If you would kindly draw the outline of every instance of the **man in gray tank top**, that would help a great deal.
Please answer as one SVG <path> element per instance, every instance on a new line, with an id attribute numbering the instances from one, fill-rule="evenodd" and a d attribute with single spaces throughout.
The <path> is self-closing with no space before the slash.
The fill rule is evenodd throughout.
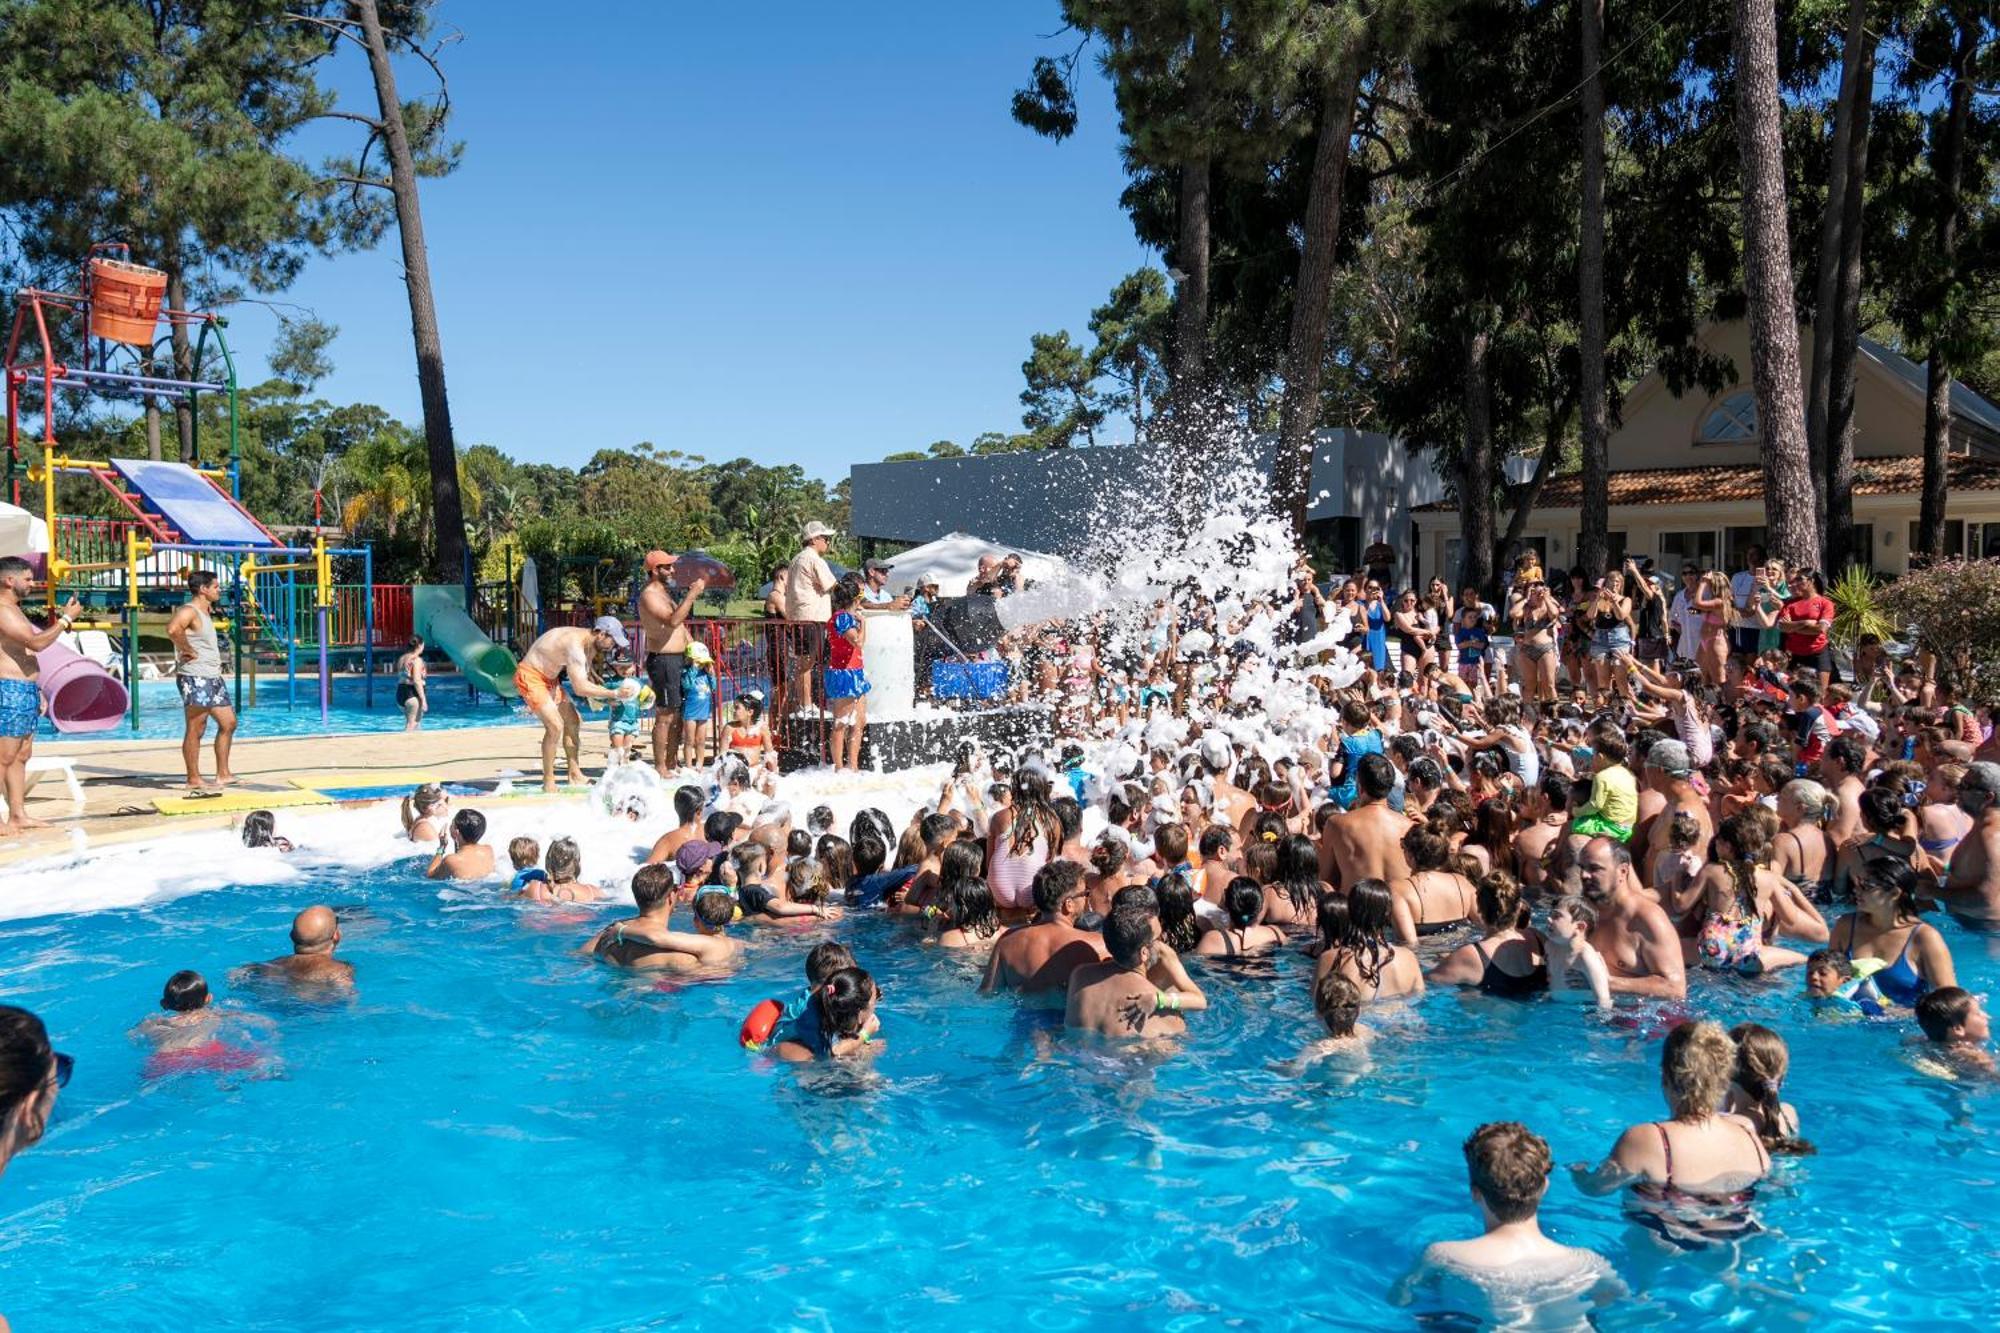
<path id="1" fill-rule="evenodd" d="M 175 673 L 186 720 L 182 749 L 189 795 L 215 794 L 236 781 L 229 767 L 230 750 L 237 723 L 224 670 L 212 612 L 223 594 L 215 572 L 195 569 L 188 577 L 190 600 L 173 613 L 166 630 L 178 653 Z M 200 750 L 209 717 L 216 722 L 215 750 L 217 774 L 215 782 L 204 782 L 200 770 Z"/>

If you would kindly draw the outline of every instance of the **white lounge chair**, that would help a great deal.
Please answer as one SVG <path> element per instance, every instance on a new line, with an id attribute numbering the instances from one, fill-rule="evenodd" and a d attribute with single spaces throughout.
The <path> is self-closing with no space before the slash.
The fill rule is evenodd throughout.
<path id="1" fill-rule="evenodd" d="M 51 774 L 60 774 L 67 787 L 72 803 L 72 817 L 81 817 L 85 809 L 85 795 L 71 759 L 64 757 L 46 757 L 39 756 L 28 759 L 25 772 L 25 789 L 30 793 L 42 778 Z M 6 809 L 4 796 L 0 796 L 0 810 L 6 810 L 8 818 L 13 813 Z"/>
<path id="2" fill-rule="evenodd" d="M 123 657 L 116 649 L 109 635 L 103 630 L 90 629 L 70 632 L 60 636 L 59 642 L 80 656 L 107 670 L 116 678 L 123 679 L 124 669 Z"/>

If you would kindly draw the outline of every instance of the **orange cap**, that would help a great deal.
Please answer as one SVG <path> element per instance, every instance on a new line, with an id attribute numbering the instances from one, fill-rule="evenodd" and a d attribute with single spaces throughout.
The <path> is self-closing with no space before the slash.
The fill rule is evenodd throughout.
<path id="1" fill-rule="evenodd" d="M 644 567 L 649 574 L 661 567 L 675 563 L 676 557 L 669 553 L 657 549 L 648 552 L 644 558 Z"/>

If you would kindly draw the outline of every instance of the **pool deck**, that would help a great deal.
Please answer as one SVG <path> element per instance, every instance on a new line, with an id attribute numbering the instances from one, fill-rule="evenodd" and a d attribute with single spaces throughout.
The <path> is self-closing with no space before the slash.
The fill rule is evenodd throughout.
<path id="1" fill-rule="evenodd" d="M 442 781 L 492 779 L 509 772 L 517 776 L 539 771 L 539 726 L 525 723 L 407 733 L 238 739 L 231 758 L 243 792 L 295 793 L 290 778 L 339 772 L 358 787 L 401 782 L 414 772 Z M 36 755 L 72 759 L 86 798 L 82 816 L 73 815 L 71 798 L 59 775 L 43 775 L 28 796 L 28 814 L 52 824 L 23 838 L 0 840 L 0 865 L 67 851 L 73 829 L 82 829 L 93 846 L 155 836 L 164 832 L 228 826 L 242 817 L 240 812 L 166 816 L 155 811 L 154 800 L 184 794 L 184 775 L 178 739 L 37 743 Z M 587 771 L 596 773 L 603 760 L 603 738 L 586 733 L 584 755 Z M 212 744 L 204 747 L 203 769 L 213 775 Z"/>

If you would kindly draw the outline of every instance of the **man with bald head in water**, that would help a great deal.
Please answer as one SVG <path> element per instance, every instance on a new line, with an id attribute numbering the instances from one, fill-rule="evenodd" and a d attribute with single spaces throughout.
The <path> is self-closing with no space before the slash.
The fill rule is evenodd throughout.
<path id="1" fill-rule="evenodd" d="M 299 913 L 294 919 L 290 933 L 293 949 L 292 955 L 248 965 L 241 971 L 250 977 L 285 981 L 295 986 L 352 989 L 355 973 L 352 965 L 333 956 L 341 938 L 338 921 L 331 909 L 323 905 L 314 905 Z"/>

